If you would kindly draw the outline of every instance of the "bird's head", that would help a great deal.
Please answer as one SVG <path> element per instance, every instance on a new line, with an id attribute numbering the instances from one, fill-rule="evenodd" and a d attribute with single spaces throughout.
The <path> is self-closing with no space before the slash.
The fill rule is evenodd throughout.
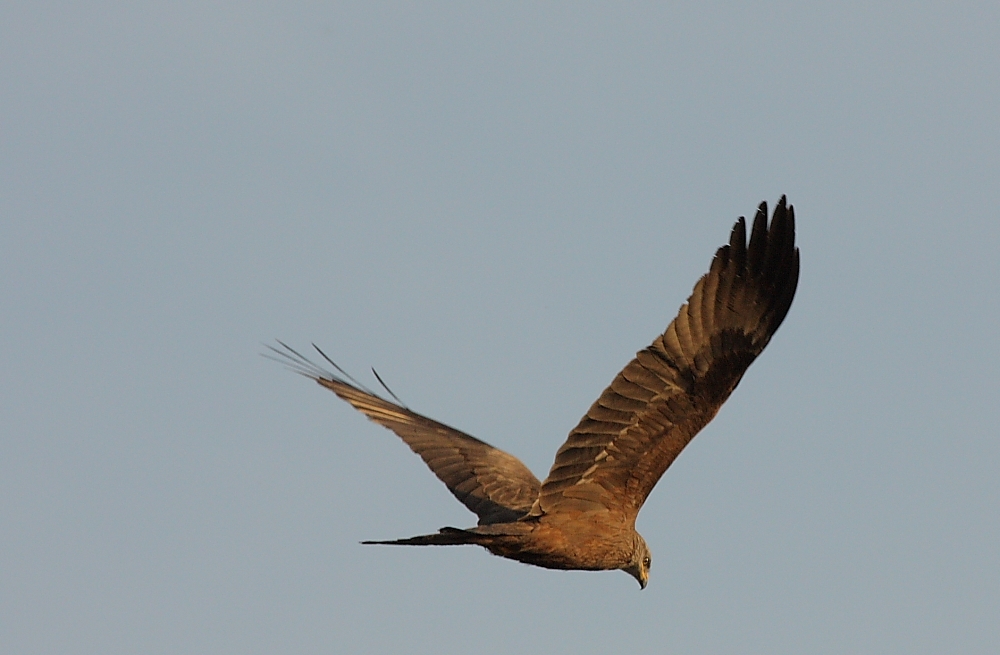
<path id="1" fill-rule="evenodd" d="M 651 556 L 647 545 L 641 536 L 637 532 L 635 535 L 632 557 L 627 566 L 622 569 L 634 577 L 640 585 L 641 589 L 645 589 L 648 582 L 649 571 L 651 564 Z"/>

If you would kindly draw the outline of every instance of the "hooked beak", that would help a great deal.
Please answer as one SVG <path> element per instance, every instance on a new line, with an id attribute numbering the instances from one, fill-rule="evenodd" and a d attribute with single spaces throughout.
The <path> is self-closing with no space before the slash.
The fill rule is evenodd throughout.
<path id="1" fill-rule="evenodd" d="M 638 583 L 641 589 L 645 589 L 648 582 L 648 570 L 644 570 L 641 565 L 635 565 L 621 569 L 634 578 Z"/>

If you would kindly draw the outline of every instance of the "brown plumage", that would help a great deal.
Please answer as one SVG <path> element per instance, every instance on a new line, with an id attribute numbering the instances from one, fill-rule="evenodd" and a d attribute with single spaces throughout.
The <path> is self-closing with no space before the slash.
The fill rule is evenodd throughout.
<path id="1" fill-rule="evenodd" d="M 343 378 L 320 368 L 290 348 L 272 350 L 297 371 L 312 378 L 373 420 L 400 436 L 464 505 L 479 516 L 478 526 L 470 529 L 442 528 L 438 533 L 390 541 L 366 541 L 370 544 L 431 545 L 477 544 L 497 555 L 548 568 L 596 570 L 624 569 L 645 588 L 651 559 L 645 542 L 634 527 L 638 512 L 658 480 L 691 439 L 713 418 L 785 318 L 796 290 L 800 255 L 794 244 L 794 210 L 781 197 L 768 227 L 766 202 L 760 204 L 747 245 L 745 220 L 741 217 L 732 229 L 729 244 L 718 249 L 708 272 L 696 284 L 692 294 L 667 329 L 623 369 L 590 408 L 558 451 L 546 481 L 540 482 L 520 460 L 473 437 L 382 398 L 358 384 L 327 358 Z"/>

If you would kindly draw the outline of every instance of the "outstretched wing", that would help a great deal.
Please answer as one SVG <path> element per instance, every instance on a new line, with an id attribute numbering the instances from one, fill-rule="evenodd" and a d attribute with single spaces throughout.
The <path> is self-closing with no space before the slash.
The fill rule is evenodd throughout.
<path id="1" fill-rule="evenodd" d="M 799 268 L 799 253 L 794 244 L 794 212 L 782 196 L 768 228 L 766 203 L 760 204 L 747 246 L 745 220 L 741 217 L 732 230 L 730 243 L 717 251 L 709 272 L 698 281 L 690 297 L 666 331 L 624 368 L 576 426 L 560 449 L 531 514 L 571 511 L 613 510 L 634 518 L 657 481 L 692 438 L 713 418 L 755 358 L 759 355 L 786 316 L 796 290 Z"/>
<path id="2" fill-rule="evenodd" d="M 522 462 L 513 456 L 469 435 L 382 398 L 323 369 L 279 341 L 285 350 L 268 347 L 284 359 L 278 360 L 330 390 L 375 422 L 393 431 L 416 453 L 420 456 L 434 473 L 465 506 L 479 516 L 479 525 L 515 521 L 527 513 L 538 496 L 540 482 Z M 340 369 L 327 358 L 331 365 Z"/>

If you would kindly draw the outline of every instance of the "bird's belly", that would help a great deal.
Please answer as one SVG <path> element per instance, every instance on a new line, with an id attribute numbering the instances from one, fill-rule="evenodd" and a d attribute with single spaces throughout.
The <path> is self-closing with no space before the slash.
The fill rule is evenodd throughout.
<path id="1" fill-rule="evenodd" d="M 485 546 L 495 555 L 546 568 L 569 570 L 608 570 L 621 568 L 629 562 L 632 540 L 625 537 L 620 526 L 611 526 L 600 520 L 579 520 L 559 525 L 551 525 L 541 522 L 531 532 L 509 540 L 502 539 Z"/>

